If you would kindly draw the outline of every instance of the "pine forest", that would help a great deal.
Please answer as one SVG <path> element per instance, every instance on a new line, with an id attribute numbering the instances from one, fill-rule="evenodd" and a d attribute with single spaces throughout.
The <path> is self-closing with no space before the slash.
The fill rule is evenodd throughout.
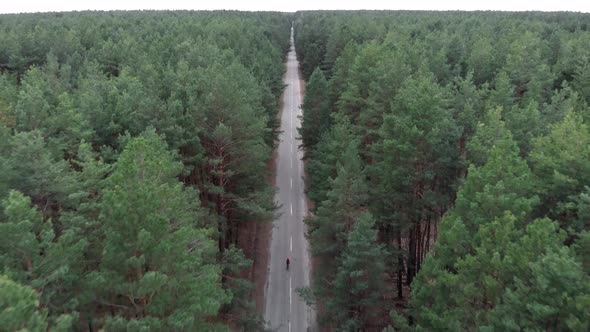
<path id="1" fill-rule="evenodd" d="M 301 11 L 293 13 L 222 11 L 87 11 L 0 15 L 0 331 L 288 331 L 292 321 L 307 317 L 309 331 L 590 331 L 590 14 L 567 12 Z M 307 208 L 301 218 L 312 261 L 307 267 L 299 257 L 274 256 L 269 234 L 288 209 L 275 200 L 281 177 L 273 181 L 286 131 L 280 119 L 300 109 L 296 137 L 302 156 Z M 259 299 L 268 294 L 265 287 L 280 285 L 300 271 L 311 273 L 310 283 L 284 294 L 285 309 L 289 325 L 272 326 L 262 311 Z M 297 63 L 302 82 L 301 104 L 290 109 L 288 76 L 290 63 Z M 301 299 L 313 314 L 298 317 L 291 307 L 291 296 Z M 254 271 L 266 271 L 267 258 L 280 261 L 280 280 L 269 267 L 268 277 Z"/>

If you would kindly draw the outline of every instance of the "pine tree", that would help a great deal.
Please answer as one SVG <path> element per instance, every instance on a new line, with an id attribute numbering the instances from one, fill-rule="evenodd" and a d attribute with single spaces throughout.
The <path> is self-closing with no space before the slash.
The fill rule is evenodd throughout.
<path id="1" fill-rule="evenodd" d="M 266 126 L 267 120 L 261 104 L 261 91 L 254 78 L 241 64 L 233 60 L 226 64 L 212 60 L 214 65 L 195 71 L 198 80 L 194 85 L 198 95 L 203 95 L 202 99 L 193 98 L 190 112 L 194 112 L 195 120 L 199 119 L 203 122 L 198 133 L 203 151 L 203 158 L 191 166 L 195 167 L 185 183 L 192 185 L 196 184 L 201 191 L 201 198 L 219 217 L 220 240 L 219 245 L 221 253 L 232 245 L 236 245 L 239 237 L 240 222 L 246 220 L 268 220 L 272 213 L 272 192 L 267 184 L 259 180 L 267 175 L 267 162 L 270 155 L 270 146 L 266 144 L 265 136 L 271 131 Z"/>
<path id="2" fill-rule="evenodd" d="M 519 151 L 509 132 L 505 130 L 504 137 L 497 138 L 493 143 L 485 164 L 481 167 L 471 166 L 464 184 L 458 193 L 454 207 L 446 213 L 441 224 L 440 236 L 431 256 L 427 258 L 413 286 L 411 301 L 413 317 L 426 329 L 461 329 L 459 316 L 469 318 L 469 313 L 462 314 L 463 307 L 458 298 L 450 298 L 452 294 L 462 287 L 459 274 L 459 261 L 474 251 L 476 246 L 487 239 L 480 234 L 480 228 L 499 218 L 506 218 L 513 223 L 517 217 L 521 227 L 531 220 L 531 213 L 538 200 L 533 194 L 534 190 L 531 173 L 525 161 L 519 157 Z M 453 312 L 455 306 L 460 308 Z"/>
<path id="3" fill-rule="evenodd" d="M 65 93 L 58 96 L 58 103 L 54 110 L 52 115 L 48 118 L 45 125 L 44 134 L 48 141 L 48 148 L 54 151 L 55 156 L 63 154 L 66 159 L 74 158 L 78 150 L 79 145 L 81 141 L 85 140 L 87 141 L 91 139 L 92 135 L 89 124 L 85 122 L 81 115 L 74 106 L 74 100 L 69 94 Z"/>
<path id="4" fill-rule="evenodd" d="M 546 214 L 561 222 L 566 229 L 571 221 L 567 219 L 567 214 L 562 215 L 562 208 L 563 204 L 570 202 L 580 193 L 584 190 L 584 186 L 590 183 L 590 132 L 587 125 L 583 120 L 581 116 L 574 112 L 569 112 L 562 121 L 552 126 L 550 133 L 533 141 L 533 147 L 530 157 L 532 169 L 536 177 L 538 194 L 542 201 L 538 213 L 542 216 Z"/>
<path id="5" fill-rule="evenodd" d="M 49 312 L 53 318 L 64 314 L 76 314 L 79 293 L 75 290 L 81 276 L 73 268 L 82 258 L 81 252 L 85 249 L 87 244 L 86 240 L 66 230 L 57 238 L 52 228 L 51 220 L 43 220 L 41 213 L 35 208 L 31 206 L 31 200 L 17 191 L 12 191 L 5 203 L 5 210 L 6 220 L 0 223 L 1 245 L 3 253 L 0 257 L 0 264 L 11 278 L 33 288 L 39 292 L 42 305 L 49 308 Z"/>
<path id="6" fill-rule="evenodd" d="M 40 131 L 17 132 L 10 141 L 7 157 L 6 164 L 10 170 L 11 175 L 8 181 L 10 188 L 17 190 L 30 197 L 33 203 L 39 208 L 45 219 L 57 217 L 62 207 L 67 202 L 68 190 L 72 181 L 68 163 L 59 156 L 55 156 L 47 146 Z M 56 229 L 56 235 L 59 235 L 59 229 Z"/>
<path id="7" fill-rule="evenodd" d="M 75 292 L 75 296 L 69 295 L 76 303 L 75 308 L 80 314 L 79 326 L 87 326 L 92 329 L 96 327 L 96 322 L 100 327 L 100 319 L 93 320 L 97 314 L 96 305 L 96 294 L 90 279 L 85 276 L 91 271 L 96 271 L 100 266 L 104 244 L 104 229 L 103 224 L 99 217 L 103 192 L 107 184 L 105 180 L 112 170 L 112 165 L 105 163 L 91 147 L 90 143 L 80 142 L 76 157 L 70 161 L 76 171 L 72 174 L 74 181 L 68 190 L 67 208 L 61 214 L 59 220 L 68 233 L 71 239 L 83 239 L 87 242 L 84 248 L 78 249 L 79 258 L 70 261 L 70 272 L 72 276 L 70 288 Z"/>
<path id="8" fill-rule="evenodd" d="M 345 89 L 349 81 L 349 76 L 351 73 L 351 68 L 358 52 L 358 47 L 355 43 L 351 41 L 346 46 L 336 60 L 329 79 L 329 95 L 330 101 L 329 105 L 330 109 L 333 113 L 337 110 L 337 104 L 341 94 Z"/>
<path id="9" fill-rule="evenodd" d="M 26 131 L 44 128 L 53 108 L 52 92 L 44 74 L 39 68 L 31 68 L 26 74 L 22 82 L 22 86 L 19 90 L 18 97 L 18 101 L 15 108 L 16 129 L 20 131 Z"/>
<path id="10" fill-rule="evenodd" d="M 506 131 L 504 137 L 500 138 L 492 145 L 486 164 L 480 167 L 471 166 L 468 171 L 468 176 L 463 186 L 457 194 L 454 208 L 446 215 L 452 218 L 461 218 L 472 235 L 482 223 L 503 215 L 505 211 L 509 211 L 522 220 L 530 219 L 532 210 L 538 203 L 538 199 L 534 194 L 534 186 L 532 174 L 527 164 L 519 155 L 518 147 L 511 137 L 510 132 Z"/>
<path id="11" fill-rule="evenodd" d="M 482 118 L 483 108 L 483 104 L 480 91 L 476 87 L 473 81 L 473 75 L 470 71 L 465 79 L 456 79 L 454 83 L 453 100 L 453 107 L 455 111 L 453 116 L 457 124 L 461 131 L 461 134 L 458 143 L 458 153 L 460 160 L 459 178 L 464 178 L 467 166 L 467 145 L 473 136 L 476 130 L 478 122 Z"/>
<path id="12" fill-rule="evenodd" d="M 0 275 L 0 325 L 4 331 L 23 331 L 42 332 L 47 331 L 48 327 L 47 318 L 47 310 L 40 309 L 38 295 L 34 290 L 29 287 L 24 286 L 10 279 L 3 275 Z"/>
<path id="13" fill-rule="evenodd" d="M 473 76 L 474 82 L 478 87 L 487 82 L 492 82 L 494 75 L 494 70 L 497 65 L 496 63 L 497 59 L 490 38 L 487 33 L 480 33 L 473 44 L 471 53 L 469 55 L 466 60 L 470 70 L 473 70 Z"/>
<path id="14" fill-rule="evenodd" d="M 540 100 L 548 90 L 553 79 L 550 75 L 546 60 L 542 53 L 548 45 L 542 39 L 531 31 L 526 31 L 513 40 L 509 47 L 506 57 L 506 64 L 504 68 L 509 75 L 511 83 L 514 85 L 514 95 L 517 101 L 522 102 L 521 106 L 525 106 L 533 100 Z"/>
<path id="15" fill-rule="evenodd" d="M 31 206 L 31 199 L 16 191 L 11 191 L 8 198 L 4 203 L 5 209 L 6 220 L 0 224 L 0 236 L 2 236 L 2 241 L 0 241 L 2 248 L 2 265 L 6 272 L 14 279 L 23 282 L 29 282 L 41 277 L 39 269 L 42 265 L 42 263 L 47 257 L 46 253 L 54 237 L 50 222 L 44 222 L 42 216 L 37 209 Z"/>
<path id="16" fill-rule="evenodd" d="M 556 330 L 579 331 L 588 327 L 588 313 L 582 309 L 590 299 L 590 277 L 582 272 L 581 264 L 576 262 L 571 251 L 562 245 L 565 236 L 564 232 L 559 232 L 556 224 L 547 219 L 537 220 L 525 227 L 522 221 L 507 213 L 502 217 L 482 225 L 477 232 L 476 246 L 450 269 L 442 266 L 437 269 L 430 269 L 435 259 L 427 261 L 413 289 L 412 312 L 418 329 L 438 330 L 443 329 L 471 330 L 478 327 L 488 330 L 519 330 L 540 327 Z M 436 277 L 423 275 L 427 270 L 436 273 Z M 435 301 L 423 301 L 428 297 Z"/>
<path id="17" fill-rule="evenodd" d="M 537 103 L 534 100 L 523 108 L 517 107 L 513 107 L 510 111 L 502 113 L 507 127 L 513 135 L 513 137 L 519 146 L 522 156 L 525 157 L 530 153 L 533 139 L 541 134 L 543 124 L 541 122 L 541 115 Z"/>
<path id="18" fill-rule="evenodd" d="M 348 235 L 347 244 L 342 254 L 334 282 L 334 298 L 327 301 L 326 310 L 335 317 L 338 325 L 337 330 L 344 331 L 366 330 L 374 327 L 374 323 L 380 312 L 384 290 L 383 276 L 385 271 L 385 250 L 383 245 L 377 243 L 377 232 L 374 228 L 374 221 L 370 213 L 364 213 L 358 217 L 352 230 Z"/>
<path id="19" fill-rule="evenodd" d="M 315 256 L 328 258 L 338 257 L 345 248 L 348 234 L 352 230 L 355 220 L 366 206 L 368 198 L 368 189 L 364 181 L 364 177 L 357 147 L 350 145 L 343 154 L 343 162 L 337 166 L 337 175 L 331 182 L 331 188 L 327 195 L 327 199 L 319 204 L 316 214 L 306 220 L 309 226 L 309 233 L 312 244 L 312 251 Z M 324 264 L 327 272 L 318 272 L 327 277 L 333 273 L 334 261 Z"/>
<path id="20" fill-rule="evenodd" d="M 492 148 L 497 142 L 510 136 L 511 138 L 511 134 L 507 128 L 505 123 L 502 119 L 502 108 L 488 109 L 484 114 L 483 119 L 478 123 L 474 134 L 470 141 L 467 144 L 467 154 L 469 163 L 479 167 L 485 164 Z"/>
<path id="21" fill-rule="evenodd" d="M 384 116 L 383 124 L 380 130 L 380 142 L 374 146 L 373 154 L 377 157 L 375 161 L 369 168 L 370 177 L 373 184 L 371 206 L 385 241 L 391 245 L 397 245 L 398 257 L 396 264 L 398 270 L 398 297 L 403 296 L 401 283 L 404 266 L 407 274 L 406 282 L 410 284 L 430 246 L 430 235 L 439 218 L 450 204 L 452 189 L 459 168 L 457 143 L 459 139 L 459 130 L 447 105 L 448 91 L 437 84 L 430 73 L 421 72 L 405 81 L 393 103 L 391 113 Z M 402 237 L 408 239 L 406 248 L 402 248 Z"/>
<path id="22" fill-rule="evenodd" d="M 562 82 L 561 89 L 555 90 L 549 102 L 544 104 L 541 110 L 541 121 L 543 125 L 541 129 L 544 135 L 548 134 L 551 125 L 553 125 L 558 122 L 562 121 L 566 114 L 575 110 L 581 110 L 585 107 L 579 94 L 565 81 Z M 583 120 L 586 122 L 590 120 L 587 117 Z M 581 115 L 584 116 L 585 112 Z"/>
<path id="23" fill-rule="evenodd" d="M 369 162 L 374 158 L 371 154 L 371 145 L 379 141 L 379 130 L 382 125 L 384 114 L 388 112 L 397 94 L 403 83 L 411 73 L 407 52 L 399 50 L 392 51 L 385 46 L 372 43 L 361 48 L 355 58 L 348 71 L 342 76 L 346 76 L 347 80 L 346 84 L 335 82 L 330 84 L 342 84 L 343 88 L 336 103 L 339 112 L 348 116 L 360 138 L 361 150 L 361 155 L 364 161 Z M 342 70 L 337 74 L 342 74 Z"/>
<path id="24" fill-rule="evenodd" d="M 347 117 L 342 115 L 334 114 L 334 124 L 330 129 L 322 138 L 315 148 L 311 152 L 310 160 L 306 168 L 307 174 L 307 187 L 309 198 L 317 204 L 321 203 L 327 199 L 327 194 L 330 189 L 331 183 L 331 179 L 335 178 L 338 170 L 337 165 L 344 163 L 344 153 L 350 145 L 358 146 L 358 140 L 354 136 L 351 125 Z"/>
<path id="25" fill-rule="evenodd" d="M 513 106 L 515 100 L 514 93 L 514 87 L 512 84 L 508 75 L 505 71 L 501 71 L 495 78 L 494 87 L 493 91 L 491 91 L 489 100 L 488 101 L 488 108 L 501 107 L 503 111 L 509 111 Z"/>
<path id="26" fill-rule="evenodd" d="M 575 251 L 576 255 L 582 266 L 583 271 L 588 275 L 590 275 L 590 231 L 586 231 L 579 234 L 578 240 L 573 247 Z"/>
<path id="27" fill-rule="evenodd" d="M 7 75 L 0 75 L 0 125 L 5 126 L 9 128 L 14 128 L 16 124 L 15 121 L 14 107 L 14 103 L 13 99 L 18 95 L 17 92 L 16 85 L 11 81 Z"/>
<path id="28" fill-rule="evenodd" d="M 582 331 L 590 329 L 590 314 L 587 309 L 590 305 L 590 278 L 582 269 L 579 263 L 572 257 L 567 248 L 563 247 L 539 257 L 533 257 L 524 272 L 530 271 L 530 277 L 518 272 L 514 277 L 514 286 L 505 291 L 501 302 L 491 311 L 488 325 L 495 330 L 533 330 L 541 327 L 557 331 Z"/>
<path id="29" fill-rule="evenodd" d="M 312 254 L 321 260 L 322 264 L 314 272 L 312 291 L 315 301 L 331 301 L 336 295 L 332 284 L 337 272 L 339 259 L 347 247 L 349 234 L 353 229 L 356 221 L 366 208 L 368 196 L 360 159 L 356 145 L 349 145 L 343 155 L 342 164 L 337 164 L 337 175 L 331 182 L 329 191 L 326 196 L 326 200 L 320 203 L 315 214 L 305 220 L 308 226 L 308 236 L 311 242 Z M 331 317 L 332 313 L 320 318 L 323 323 L 329 324 L 333 321 Z"/>
<path id="30" fill-rule="evenodd" d="M 303 144 L 308 150 L 313 148 L 319 141 L 322 136 L 330 126 L 330 114 L 328 92 L 328 83 L 321 69 L 316 68 L 313 72 L 306 86 L 304 101 L 302 106 L 303 112 L 301 128 L 298 128 L 299 134 L 301 135 Z"/>
<path id="31" fill-rule="evenodd" d="M 13 170 L 11 166 L 9 155 L 10 148 L 10 144 L 12 140 L 12 136 L 9 129 L 5 125 L 0 124 L 0 219 L 4 209 L 2 203 L 6 198 L 10 189 L 9 185 L 9 181 L 13 176 Z"/>
<path id="32" fill-rule="evenodd" d="M 582 99 L 586 101 L 587 104 L 590 104 L 590 56 L 586 55 L 586 56 L 579 58 L 576 64 L 574 77 L 573 86 L 580 95 Z"/>
<path id="33" fill-rule="evenodd" d="M 114 173 L 110 176 L 102 201 L 100 218 L 104 224 L 105 241 L 102 260 L 99 271 L 91 274 L 92 285 L 101 304 L 110 308 L 115 315 L 107 320 L 106 329 L 148 328 L 193 330 L 214 328 L 214 324 L 208 321 L 229 298 L 220 285 L 221 271 L 214 261 L 215 247 L 211 237 L 212 233 L 206 228 L 199 228 L 207 225 L 200 217 L 197 197 L 189 190 L 184 190 L 182 185 L 176 178 L 182 167 L 168 150 L 160 137 L 151 129 L 141 136 L 130 141 L 116 163 Z"/>

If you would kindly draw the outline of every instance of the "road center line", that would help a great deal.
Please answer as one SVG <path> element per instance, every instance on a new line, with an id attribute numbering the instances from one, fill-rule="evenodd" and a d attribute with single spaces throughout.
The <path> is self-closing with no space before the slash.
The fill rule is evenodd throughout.
<path id="1" fill-rule="evenodd" d="M 290 186 L 292 190 L 293 184 L 293 180 L 291 177 L 290 182 Z"/>
<path id="2" fill-rule="evenodd" d="M 290 203 L 290 214 L 293 215 L 292 203 Z"/>
<path id="3" fill-rule="evenodd" d="M 292 288 L 291 283 L 292 285 L 292 280 L 290 276 L 289 281 L 289 304 L 291 309 L 292 298 L 291 294 L 292 292 Z"/>
<path id="4" fill-rule="evenodd" d="M 293 245 L 292 236 L 290 238 L 290 251 L 292 252 Z"/>

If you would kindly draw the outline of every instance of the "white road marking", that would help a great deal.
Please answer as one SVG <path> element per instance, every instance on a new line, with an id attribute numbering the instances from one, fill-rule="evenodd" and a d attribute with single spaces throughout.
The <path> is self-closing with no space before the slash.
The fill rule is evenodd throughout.
<path id="1" fill-rule="evenodd" d="M 294 44 L 291 39 L 292 45 L 288 59 L 286 82 L 288 86 L 284 92 L 285 102 L 281 121 L 282 131 L 280 145 L 278 149 L 277 170 L 281 168 L 280 172 L 291 172 L 284 175 L 290 176 L 290 190 L 286 192 L 284 187 L 278 187 L 277 195 L 281 194 L 285 195 L 285 201 L 282 201 L 284 207 L 289 201 L 291 217 L 293 215 L 293 203 L 299 203 L 295 210 L 301 214 L 293 221 L 298 223 L 306 215 L 306 208 L 302 176 L 305 172 L 302 159 L 304 150 L 300 148 L 302 141 L 298 131 L 301 127 L 303 110 L 300 106 L 302 99 L 300 95 L 301 90 L 299 84 Z M 266 297 L 266 313 L 269 321 L 274 325 L 280 325 L 283 332 L 284 324 L 284 302 L 275 304 L 275 300 L 281 300 L 280 295 L 284 296 L 284 284 L 278 283 L 279 279 L 284 278 L 285 274 L 271 275 L 271 271 L 278 272 L 269 267 L 268 280 L 268 293 Z M 288 257 L 292 257 L 294 253 L 293 248 L 293 235 L 297 236 L 298 246 L 302 246 L 304 253 L 300 260 L 303 267 L 303 279 L 297 279 L 298 285 L 303 281 L 303 285 L 309 285 L 307 248 L 308 244 L 304 237 L 302 232 L 295 232 L 287 222 L 287 232 L 273 235 L 279 235 L 274 238 L 279 241 L 274 244 L 284 245 L 284 237 L 289 236 L 290 244 Z M 306 331 L 312 316 L 309 308 L 301 307 L 302 301 L 297 302 L 297 312 L 293 311 L 292 298 L 293 289 L 292 284 L 293 273 L 286 271 L 289 278 L 289 312 L 287 313 L 288 331 L 291 332 L 293 320 L 298 322 L 298 331 Z M 284 170 L 284 159 L 286 158 L 284 144 L 290 144 L 290 170 Z M 284 215 L 277 223 L 273 229 L 282 229 L 289 218 Z M 282 260 L 271 260 L 272 264 L 284 264 Z M 293 181 L 297 186 L 297 192 L 293 191 Z M 274 317 L 280 320 L 274 323 Z M 286 99 L 291 99 L 291 103 Z"/>

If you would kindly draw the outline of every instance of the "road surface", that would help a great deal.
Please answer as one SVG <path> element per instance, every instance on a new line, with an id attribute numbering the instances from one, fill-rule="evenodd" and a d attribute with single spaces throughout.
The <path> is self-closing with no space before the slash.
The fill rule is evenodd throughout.
<path id="1" fill-rule="evenodd" d="M 265 319 L 272 331 L 312 331 L 314 313 L 295 292 L 297 288 L 309 285 L 310 275 L 310 256 L 303 219 L 307 211 L 307 207 L 304 193 L 302 151 L 298 148 L 301 142 L 298 138 L 297 128 L 300 123 L 298 116 L 302 114 L 298 105 L 302 104 L 300 92 L 298 65 L 293 40 L 293 31 L 291 31 L 291 48 L 288 54 L 285 82 L 287 86 L 284 92 L 281 122 L 281 133 L 276 162 L 276 182 L 277 188 L 275 199 L 280 206 L 279 217 L 273 221 L 273 226 L 267 280 L 267 284 L 265 288 Z M 286 260 L 289 256 L 291 262 L 289 270 L 286 269 Z"/>

